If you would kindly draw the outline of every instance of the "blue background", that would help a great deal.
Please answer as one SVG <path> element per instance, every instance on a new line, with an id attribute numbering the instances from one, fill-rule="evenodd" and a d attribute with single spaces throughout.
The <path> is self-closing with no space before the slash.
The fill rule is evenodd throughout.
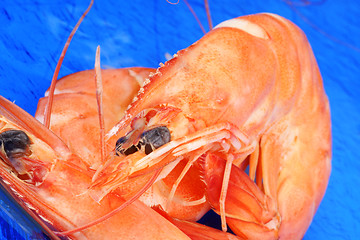
<path id="1" fill-rule="evenodd" d="M 357 239 L 360 234 L 359 214 L 360 210 L 359 177 L 360 157 L 358 144 L 360 139 L 360 67 L 360 1 L 343 0 L 313 1 L 295 1 L 289 2 L 278 0 L 249 1 L 241 0 L 210 0 L 210 7 L 214 24 L 237 16 L 261 12 L 271 12 L 279 14 L 293 21 L 306 33 L 314 51 L 323 77 L 325 89 L 330 101 L 332 117 L 333 148 L 332 173 L 326 194 L 304 239 Z M 157 67 L 160 62 L 164 62 L 166 53 L 173 54 L 193 43 L 204 34 L 182 0 L 178 5 L 171 5 L 164 0 L 146 1 L 135 0 L 129 1 L 114 1 L 96 1 L 92 9 L 80 27 L 71 44 L 60 72 L 60 77 L 81 70 L 93 68 L 96 46 L 101 45 L 101 62 L 103 68 L 115 68 L 135 66 Z M 34 115 L 38 100 L 49 86 L 55 66 L 67 37 L 81 14 L 87 7 L 88 1 L 53 0 L 23 1 L 6 0 L 1 2 L 0 11 L 0 95 L 9 99 L 30 113 Z M 0 239 L 14 237 L 18 239 L 31 239 L 32 232 L 26 227 L 32 223 L 15 209 L 12 203 L 7 201 L 5 195 L 0 195 Z M 202 0 L 189 1 L 207 29 L 207 22 Z"/>

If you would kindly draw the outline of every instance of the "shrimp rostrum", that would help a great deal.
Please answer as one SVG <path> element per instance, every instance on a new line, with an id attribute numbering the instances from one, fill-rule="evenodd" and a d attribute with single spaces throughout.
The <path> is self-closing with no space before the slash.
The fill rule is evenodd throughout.
<path id="1" fill-rule="evenodd" d="M 275 14 L 257 14 L 237 18 L 223 22 L 191 46 L 179 52 L 149 77 L 120 121 L 107 135 L 108 154 L 106 160 L 98 169 L 92 180 L 91 189 L 93 198 L 99 201 L 108 194 L 144 176 L 149 176 L 156 170 L 163 170 L 145 196 L 149 196 L 164 185 L 164 179 L 180 165 L 182 166 L 171 186 L 165 184 L 170 189 L 162 192 L 160 206 L 168 212 L 176 198 L 178 210 L 206 202 L 221 216 L 223 231 L 229 226 L 239 236 L 252 239 L 300 239 L 307 230 L 325 192 L 331 168 L 331 132 L 329 106 L 318 67 L 310 46 L 303 32 L 291 22 Z M 190 197 L 185 189 L 202 188 L 200 196 Z M 193 181 L 182 182 L 190 175 Z M 202 209 L 194 214 L 203 214 Z"/>

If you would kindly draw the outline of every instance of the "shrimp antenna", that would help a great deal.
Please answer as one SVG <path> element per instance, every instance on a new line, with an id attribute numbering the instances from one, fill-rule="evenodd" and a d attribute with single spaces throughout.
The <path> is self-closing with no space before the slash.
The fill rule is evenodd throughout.
<path id="1" fill-rule="evenodd" d="M 62 63 L 68 48 L 73 37 L 79 26 L 84 18 L 90 10 L 93 4 L 93 0 L 91 0 L 91 1 L 88 7 L 82 15 L 73 29 L 68 38 L 65 44 L 61 54 L 54 72 L 52 80 L 49 91 L 48 99 L 48 103 L 45 109 L 44 120 L 44 125 L 48 128 L 50 127 L 50 123 L 51 113 L 53 101 L 54 94 L 56 83 Z"/>
<path id="2" fill-rule="evenodd" d="M 204 3 L 206 11 L 208 22 L 210 31 L 211 30 L 213 29 L 213 25 L 210 11 L 208 0 L 204 0 Z"/>
<path id="3" fill-rule="evenodd" d="M 177 2 L 172 2 L 168 0 L 165 0 L 170 4 L 175 5 L 179 3 L 179 0 L 175 1 Z"/>
<path id="4" fill-rule="evenodd" d="M 296 6 L 304 6 L 304 4 L 310 5 L 308 4 L 321 4 L 325 2 L 325 0 L 323 1 L 318 2 L 314 3 L 310 2 L 307 2 L 301 5 L 293 3 L 292 1 L 288 0 L 284 0 L 284 2 L 288 4 L 293 11 L 306 23 L 312 28 L 327 38 L 334 42 L 342 45 L 355 51 L 360 52 L 360 48 L 347 42 L 335 37 L 335 36 L 330 34 L 322 29 L 316 25 L 297 9 Z"/>
<path id="5" fill-rule="evenodd" d="M 188 2 L 187 0 L 184 0 L 185 3 L 194 17 L 198 23 L 203 33 L 206 34 L 206 32 L 201 22 L 195 12 L 191 6 Z"/>
<path id="6" fill-rule="evenodd" d="M 96 95 L 98 111 L 100 130 L 100 138 L 101 156 L 101 160 L 103 163 L 106 155 L 105 148 L 105 126 L 104 122 L 103 103 L 103 88 L 101 71 L 100 62 L 100 46 L 98 46 L 96 51 L 95 64 L 95 77 L 96 91 Z"/>
<path id="7" fill-rule="evenodd" d="M 159 175 L 162 169 L 158 169 L 155 173 L 145 185 L 132 197 L 126 201 L 118 207 L 101 217 L 89 223 L 77 228 L 67 231 L 59 232 L 55 232 L 55 234 L 60 235 L 69 235 L 83 230 L 102 222 L 111 217 L 131 204 L 141 196 L 145 191 L 151 187 Z"/>

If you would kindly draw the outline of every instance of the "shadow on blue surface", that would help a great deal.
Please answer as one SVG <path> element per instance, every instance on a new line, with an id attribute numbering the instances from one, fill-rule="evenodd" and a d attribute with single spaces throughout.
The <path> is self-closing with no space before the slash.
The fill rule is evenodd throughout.
<path id="1" fill-rule="evenodd" d="M 39 224 L 32 219 L 19 205 L 18 203 L 13 200 L 12 196 L 8 195 L 3 187 L 0 184 L 0 227 L 1 225 L 0 234 L 0 239 L 33 240 L 31 239 L 42 240 L 50 240 L 43 231 Z"/>

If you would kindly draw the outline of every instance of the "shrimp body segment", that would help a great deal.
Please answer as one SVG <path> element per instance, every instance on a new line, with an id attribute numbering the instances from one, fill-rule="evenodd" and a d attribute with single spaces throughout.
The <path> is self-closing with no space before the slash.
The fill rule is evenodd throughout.
<path id="1" fill-rule="evenodd" d="M 89 171 L 89 161 L 84 160 L 76 154 L 56 135 L 19 107 L 0 96 L 0 171 L 1 183 L 34 218 L 47 230 L 52 239 L 61 239 L 53 231 L 61 232 L 75 229 L 100 218 L 124 203 L 124 199 L 113 193 L 109 194 L 98 203 L 94 201 L 88 192 L 88 188 L 91 184 L 94 171 Z M 156 239 L 160 238 L 169 239 L 189 239 L 187 236 L 153 210 L 139 201 L 135 202 L 114 216 L 100 223 L 69 235 L 70 239 Z"/>
<path id="2" fill-rule="evenodd" d="M 101 163 L 100 154 L 100 143 L 99 134 L 100 130 L 96 100 L 96 89 L 94 77 L 94 70 L 86 70 L 69 75 L 57 81 L 50 125 L 50 129 L 60 137 L 70 148 L 73 152 L 82 157 L 87 163 L 90 168 L 95 169 Z M 136 94 L 145 78 L 148 74 L 155 70 L 148 68 L 127 68 L 123 69 L 110 69 L 102 70 L 104 90 L 103 105 L 105 124 L 105 132 L 109 131 L 121 118 L 132 99 Z M 44 115 L 48 100 L 48 90 L 44 98 L 40 98 L 35 116 L 40 122 L 44 123 Z"/>
<path id="3" fill-rule="evenodd" d="M 265 13 L 241 17 L 223 22 L 190 47 L 180 51 L 170 60 L 161 66 L 145 83 L 119 123 L 107 135 L 108 153 L 107 161 L 98 168 L 91 189 L 99 200 L 138 176 L 144 176 L 159 168 L 163 169 L 154 188 L 181 162 L 183 169 L 162 205 L 166 209 L 176 197 L 177 189 L 192 169 L 200 169 L 191 173 L 195 180 L 206 184 L 186 185 L 190 188 L 204 188 L 196 198 L 183 199 L 182 205 L 208 202 L 222 217 L 224 229 L 228 224 L 237 235 L 253 239 L 266 235 L 270 239 L 300 239 L 306 231 L 326 190 L 331 168 L 331 128 L 329 106 L 318 67 L 310 46 L 303 32 L 291 22 L 277 15 Z M 151 151 L 146 152 L 146 142 L 156 141 L 143 138 L 149 130 L 167 128 L 170 135 L 169 142 L 163 141 L 161 146 L 154 148 L 150 142 Z M 249 165 L 249 175 L 243 172 Z M 202 214 L 199 208 L 198 215 Z"/>

